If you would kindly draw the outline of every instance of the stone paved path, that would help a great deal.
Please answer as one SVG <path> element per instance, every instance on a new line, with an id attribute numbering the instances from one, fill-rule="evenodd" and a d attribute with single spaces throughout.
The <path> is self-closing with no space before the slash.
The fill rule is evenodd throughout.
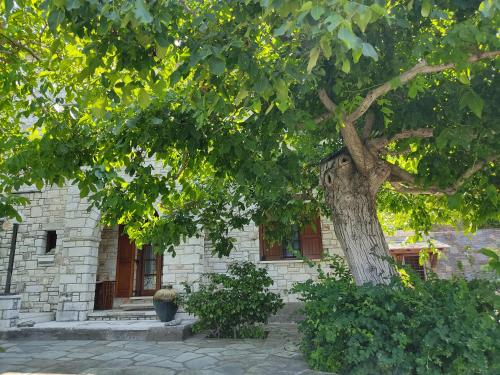
<path id="1" fill-rule="evenodd" d="M 207 339 L 201 336 L 194 337 L 182 342 L 111 341 L 57 340 L 22 340 L 0 341 L 0 346 L 7 350 L 0 354 L 0 374 L 18 373 L 118 375 L 156 375 L 221 374 L 238 375 L 242 374 L 261 375 L 301 374 L 306 375 L 320 373 L 309 370 L 297 348 L 298 334 L 294 324 L 273 324 L 268 338 L 264 340 L 223 340 Z"/>

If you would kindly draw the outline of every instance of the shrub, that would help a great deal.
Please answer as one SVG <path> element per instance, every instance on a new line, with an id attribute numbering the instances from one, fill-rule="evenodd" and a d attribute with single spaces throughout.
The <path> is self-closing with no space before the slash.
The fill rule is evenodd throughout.
<path id="1" fill-rule="evenodd" d="M 334 259 L 331 274 L 322 273 L 318 282 L 308 281 L 295 286 L 294 291 L 302 294 L 302 298 L 305 302 L 305 320 L 298 326 L 303 335 L 301 349 L 311 367 L 320 370 L 351 374 L 500 374 L 499 358 L 500 338 L 498 319 L 499 296 L 495 294 L 499 285 L 485 280 L 475 280 L 468 282 L 463 279 L 439 280 L 435 278 L 425 281 L 413 277 L 409 283 L 395 280 L 389 285 L 371 285 L 356 286 L 346 272 L 347 268 L 340 257 Z"/>
<path id="2" fill-rule="evenodd" d="M 269 316 L 276 313 L 283 305 L 280 295 L 269 291 L 268 287 L 272 285 L 273 281 L 267 274 L 267 269 L 257 268 L 252 262 L 241 262 L 229 264 L 227 274 L 210 273 L 204 275 L 208 281 L 202 284 L 199 290 L 194 292 L 186 285 L 186 295 L 182 302 L 186 311 L 195 315 L 199 319 L 193 328 L 197 331 L 208 329 L 211 336 L 221 338 L 262 338 L 265 334 L 264 329 L 257 323 L 267 323 Z"/>

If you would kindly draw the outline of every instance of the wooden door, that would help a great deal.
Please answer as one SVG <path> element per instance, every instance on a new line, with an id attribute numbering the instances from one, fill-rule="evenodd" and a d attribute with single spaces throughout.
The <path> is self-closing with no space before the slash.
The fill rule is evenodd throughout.
<path id="1" fill-rule="evenodd" d="M 124 227 L 120 225 L 119 232 L 117 261 L 116 276 L 116 286 L 115 295 L 116 297 L 125 298 L 131 297 L 133 292 L 133 286 L 134 268 L 136 247 L 130 240 L 128 236 L 124 231 Z"/>
<path id="2" fill-rule="evenodd" d="M 160 289 L 161 285 L 163 262 L 163 256 L 155 254 L 151 245 L 144 245 L 142 249 L 138 253 L 136 288 L 137 296 L 150 296 L 154 294 L 156 290 Z"/>

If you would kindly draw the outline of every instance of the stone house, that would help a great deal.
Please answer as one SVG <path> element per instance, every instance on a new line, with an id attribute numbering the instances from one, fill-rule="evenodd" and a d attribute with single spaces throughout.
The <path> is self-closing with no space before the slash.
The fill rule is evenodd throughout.
<path id="1" fill-rule="evenodd" d="M 288 292 L 294 283 L 316 277 L 316 270 L 287 252 L 286 246 L 277 246 L 267 249 L 262 239 L 262 229 L 255 225 L 247 225 L 243 230 L 230 233 L 236 240 L 235 249 L 229 257 L 220 258 L 212 255 L 209 241 L 202 235 L 198 238 L 192 238 L 176 248 L 176 258 L 167 253 L 162 256 L 155 255 L 150 245 L 138 250 L 123 232 L 122 227 L 103 228 L 100 223 L 100 212 L 96 209 L 88 210 L 88 202 L 81 198 L 77 186 L 68 186 L 60 188 L 26 189 L 18 192 L 30 199 L 31 205 L 19 209 L 23 219 L 17 237 L 11 291 L 22 294 L 21 311 L 27 313 L 46 313 L 58 321 L 86 320 L 92 318 L 107 289 L 107 308 L 123 306 L 132 298 L 151 296 L 161 285 L 171 284 L 180 290 L 183 282 L 196 283 L 204 272 L 225 272 L 230 261 L 237 260 L 249 260 L 267 269 L 274 282 L 273 289 L 281 293 L 286 303 L 297 301 L 297 296 Z M 458 270 L 446 259 L 455 262 L 470 239 L 447 230 L 432 235 L 439 241 L 438 246 L 447 256 L 439 260 L 433 259 L 427 265 L 421 266 L 417 262 L 419 246 L 400 246 L 402 236 L 393 238 L 392 251 L 402 260 L 424 274 L 430 266 L 443 278 Z M 306 228 L 291 238 L 289 244 L 317 262 L 322 253 L 342 254 L 330 220 L 318 217 L 316 225 L 320 230 L 316 231 Z M 4 229 L 0 229 L 0 285 L 5 285 L 12 231 L 4 224 Z M 474 242 L 480 242 L 481 246 L 500 247 L 499 231 L 487 230 L 476 235 Z M 477 263 L 468 272 L 472 275 L 478 268 Z"/>

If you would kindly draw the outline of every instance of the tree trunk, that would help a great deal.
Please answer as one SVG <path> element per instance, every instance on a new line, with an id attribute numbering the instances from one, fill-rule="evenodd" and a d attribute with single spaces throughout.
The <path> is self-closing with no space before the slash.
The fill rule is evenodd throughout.
<path id="1" fill-rule="evenodd" d="M 320 181 L 325 190 L 326 200 L 332 211 L 334 228 L 337 238 L 340 243 L 355 281 L 359 285 L 370 282 L 375 284 L 388 283 L 395 272 L 395 268 L 387 261 L 390 256 L 387 243 L 377 216 L 374 189 L 370 185 L 370 178 L 359 173 L 351 158 L 345 150 L 335 154 L 328 160 L 324 161 L 321 167 Z"/>

